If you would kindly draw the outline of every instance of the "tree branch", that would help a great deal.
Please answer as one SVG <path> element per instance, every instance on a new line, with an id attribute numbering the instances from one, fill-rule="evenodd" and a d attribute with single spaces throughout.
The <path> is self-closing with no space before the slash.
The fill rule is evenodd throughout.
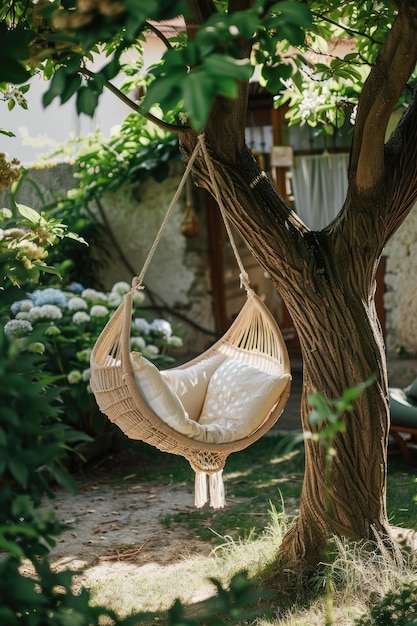
<path id="1" fill-rule="evenodd" d="M 180 134 L 192 130 L 188 125 L 177 125 L 166 122 L 146 111 L 139 105 L 134 102 L 119 89 L 109 81 L 105 81 L 104 86 L 126 105 L 134 111 L 138 113 L 159 127 L 165 130 L 178 134 Z M 89 78 L 93 79 L 95 75 L 94 73 L 86 68 L 80 68 L 79 73 Z"/>
<path id="2" fill-rule="evenodd" d="M 150 30 L 163 42 L 167 49 L 171 49 L 173 47 L 172 46 L 170 42 L 165 36 L 155 25 L 148 21 L 146 23 L 146 27 Z"/>
<path id="3" fill-rule="evenodd" d="M 406 87 L 407 82 L 417 62 L 417 14 L 415 6 L 408 6 L 405 2 L 413 0 L 406 0 L 402 5 L 395 21 L 365 83 L 361 94 L 355 126 L 349 170 L 349 181 L 358 193 L 368 194 L 378 189 L 384 177 L 385 163 L 384 153 L 386 128 L 395 105 Z"/>

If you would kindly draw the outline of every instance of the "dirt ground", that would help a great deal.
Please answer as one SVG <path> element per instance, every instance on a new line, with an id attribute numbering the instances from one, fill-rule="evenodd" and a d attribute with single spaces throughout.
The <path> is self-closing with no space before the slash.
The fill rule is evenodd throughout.
<path id="1" fill-rule="evenodd" d="M 183 484 L 168 484 L 159 486 L 133 483 L 126 484 L 114 483 L 110 477 L 89 481 L 83 485 L 76 496 L 61 490 L 49 505 L 55 512 L 59 520 L 69 527 L 59 538 L 57 545 L 51 552 L 51 561 L 56 569 L 83 569 L 118 561 L 129 561 L 145 565 L 150 561 L 163 564 L 198 551 L 210 552 L 210 546 L 189 536 L 186 530 L 176 525 L 175 531 L 164 525 L 163 520 L 173 514 L 194 510 L 193 493 Z"/>

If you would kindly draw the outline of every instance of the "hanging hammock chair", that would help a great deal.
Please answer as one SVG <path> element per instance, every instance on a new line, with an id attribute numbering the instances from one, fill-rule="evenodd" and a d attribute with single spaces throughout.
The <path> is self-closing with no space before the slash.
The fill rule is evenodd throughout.
<path id="1" fill-rule="evenodd" d="M 200 507 L 207 503 L 209 493 L 211 507 L 220 508 L 224 506 L 224 493 L 222 473 L 228 455 L 247 447 L 259 439 L 275 424 L 282 412 L 289 396 L 291 381 L 289 357 L 282 335 L 273 317 L 263 302 L 250 287 L 229 227 L 210 159 L 202 135 L 191 157 L 177 191 L 139 277 L 133 279 L 132 288 L 106 325 L 93 348 L 91 358 L 91 387 L 101 411 L 130 438 L 143 441 L 162 451 L 186 457 L 195 473 L 195 506 Z M 225 224 L 241 273 L 241 284 L 246 288 L 247 300 L 233 323 L 224 335 L 205 352 L 187 363 L 161 372 L 138 352 L 131 352 L 130 341 L 133 295 L 142 285 L 144 275 L 195 159 L 202 149 Z"/>

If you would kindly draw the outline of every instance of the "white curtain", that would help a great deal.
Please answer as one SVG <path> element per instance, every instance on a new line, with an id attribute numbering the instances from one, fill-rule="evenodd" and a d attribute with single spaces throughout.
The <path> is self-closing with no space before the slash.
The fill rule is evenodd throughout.
<path id="1" fill-rule="evenodd" d="M 347 173 L 349 154 L 334 154 L 324 153 L 319 155 L 308 155 L 295 157 L 293 166 L 291 170 L 295 205 L 295 211 L 310 229 L 320 230 L 329 224 L 336 216 L 340 210 L 345 199 L 347 188 Z"/>

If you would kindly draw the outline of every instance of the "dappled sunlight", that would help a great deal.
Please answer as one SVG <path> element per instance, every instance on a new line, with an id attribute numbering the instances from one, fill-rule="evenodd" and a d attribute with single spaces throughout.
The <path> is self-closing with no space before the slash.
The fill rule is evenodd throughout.
<path id="1" fill-rule="evenodd" d="M 284 455 L 275 457 L 269 460 L 269 463 L 274 465 L 284 463 L 292 459 L 293 459 L 301 454 L 300 450 L 292 450 L 292 451 L 285 454 Z"/>

